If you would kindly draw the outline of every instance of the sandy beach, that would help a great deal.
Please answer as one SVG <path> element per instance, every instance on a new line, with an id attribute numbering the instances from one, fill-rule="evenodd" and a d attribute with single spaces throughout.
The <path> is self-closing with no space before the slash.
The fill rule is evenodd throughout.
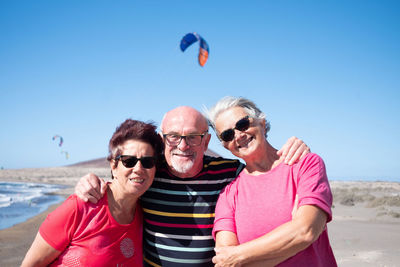
<path id="1" fill-rule="evenodd" d="M 339 266 L 400 266 L 400 183 L 388 182 L 357 182 L 331 181 L 331 186 L 334 196 L 333 221 L 327 225 L 332 246 Z M 67 196 L 73 192 L 73 187 L 82 176 L 90 172 L 96 173 L 103 178 L 109 178 L 109 169 L 102 167 L 91 167 L 82 165 L 67 167 L 8 170 L 0 170 L 0 181 L 21 182 L 33 182 L 68 185 L 68 188 L 58 191 L 57 194 Z M 0 266 L 4 267 L 11 266 L 19 266 L 25 254 L 32 242 L 40 225 L 48 213 L 59 205 L 53 205 L 45 212 L 34 217 L 22 223 L 6 229 L 0 230 Z"/>

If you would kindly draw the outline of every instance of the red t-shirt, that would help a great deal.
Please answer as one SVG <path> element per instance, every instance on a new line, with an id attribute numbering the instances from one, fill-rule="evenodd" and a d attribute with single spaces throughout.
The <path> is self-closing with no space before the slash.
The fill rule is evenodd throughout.
<path id="1" fill-rule="evenodd" d="M 57 250 L 62 251 L 59 256 L 50 266 L 143 266 L 142 245 L 142 207 L 138 204 L 136 208 L 134 219 L 130 224 L 120 225 L 112 216 L 108 207 L 107 192 L 102 199 L 96 204 L 83 202 L 75 195 L 71 195 L 64 203 L 51 213 L 47 217 L 39 229 L 41 235 L 47 243 Z"/>

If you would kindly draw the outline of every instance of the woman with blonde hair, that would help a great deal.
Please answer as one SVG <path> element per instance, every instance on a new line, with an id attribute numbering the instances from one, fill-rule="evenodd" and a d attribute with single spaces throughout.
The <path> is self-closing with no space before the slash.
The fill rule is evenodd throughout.
<path id="1" fill-rule="evenodd" d="M 336 266 L 336 262 L 329 242 L 326 225 L 332 218 L 332 196 L 323 160 L 317 154 L 309 153 L 292 166 L 284 164 L 283 158 L 277 155 L 277 150 L 266 140 L 270 125 L 264 113 L 251 101 L 245 98 L 225 97 L 207 112 L 207 116 L 223 146 L 236 156 L 244 160 L 246 164 L 245 168 L 234 181 L 226 187 L 220 195 L 216 206 L 213 233 L 216 240 L 216 256 L 212 259 L 216 266 L 273 266 L 277 264 L 281 266 Z M 293 218 L 291 213 L 297 202 L 298 207 Z"/>

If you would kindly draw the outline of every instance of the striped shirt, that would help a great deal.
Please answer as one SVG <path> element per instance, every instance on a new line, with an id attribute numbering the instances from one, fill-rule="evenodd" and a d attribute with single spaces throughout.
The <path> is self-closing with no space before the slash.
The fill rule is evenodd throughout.
<path id="1" fill-rule="evenodd" d="M 238 160 L 234 160 L 204 156 L 202 172 L 191 178 L 180 178 L 171 174 L 166 167 L 158 169 L 153 184 L 141 198 L 144 215 L 144 231 L 143 238 L 144 262 L 145 266 L 213 266 L 212 261 L 214 254 L 215 243 L 212 236 L 215 206 L 220 192 L 225 186 L 235 179 L 243 166 Z"/>

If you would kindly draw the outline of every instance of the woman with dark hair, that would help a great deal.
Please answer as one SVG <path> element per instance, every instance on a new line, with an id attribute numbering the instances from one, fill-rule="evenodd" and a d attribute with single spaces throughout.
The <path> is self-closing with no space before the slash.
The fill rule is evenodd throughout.
<path id="1" fill-rule="evenodd" d="M 128 119 L 117 128 L 109 143 L 109 154 L 107 158 L 110 163 L 112 180 L 107 186 L 106 193 L 96 204 L 83 202 L 74 193 L 64 203 L 51 213 L 47 217 L 41 226 L 38 233 L 21 266 L 143 266 L 142 245 L 142 211 L 138 199 L 152 184 L 156 170 L 156 164 L 161 154 L 163 146 L 161 138 L 157 133 L 154 124 Z"/>

